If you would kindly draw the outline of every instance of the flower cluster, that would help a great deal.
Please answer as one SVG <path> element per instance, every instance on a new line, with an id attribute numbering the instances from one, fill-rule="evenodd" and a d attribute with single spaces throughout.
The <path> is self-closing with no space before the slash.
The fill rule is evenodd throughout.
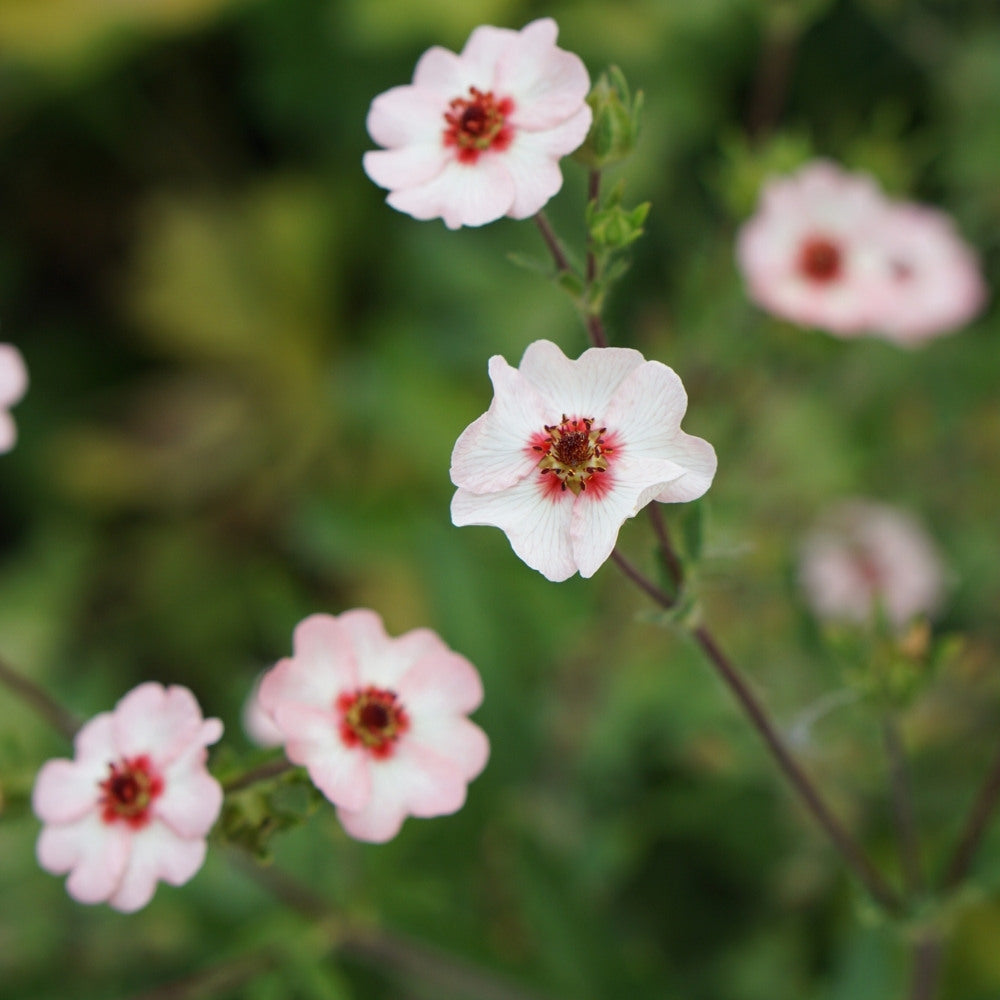
<path id="1" fill-rule="evenodd" d="M 366 122 L 370 136 L 383 149 L 366 152 L 362 165 L 373 182 L 390 190 L 387 201 L 394 208 L 422 220 L 441 217 L 449 228 L 484 225 L 506 215 L 520 220 L 536 213 L 563 185 L 558 160 L 583 144 L 593 116 L 586 99 L 591 83 L 580 57 L 556 47 L 557 24 L 547 17 L 528 24 L 520 32 L 488 26 L 475 28 L 460 55 L 439 47 L 430 48 L 418 61 L 411 85 L 397 86 L 374 99 Z"/>
<path id="2" fill-rule="evenodd" d="M 944 588 L 944 574 L 940 558 L 925 531 L 910 515 L 891 506 L 864 500 L 849 500 L 827 510 L 802 547 L 799 577 L 808 602 L 820 620 L 869 624 L 882 614 L 891 626 L 900 631 L 919 615 L 932 616 L 940 607 Z"/>
<path id="3" fill-rule="evenodd" d="M 55 874 L 69 873 L 66 890 L 81 903 L 107 902 L 122 912 L 132 912 L 148 904 L 159 880 L 178 886 L 191 879 L 204 863 L 207 834 L 219 814 L 223 790 L 206 770 L 207 747 L 221 738 L 223 727 L 219 719 L 203 719 L 199 705 L 189 689 L 150 682 L 138 686 L 119 701 L 113 712 L 100 713 L 80 729 L 75 738 L 75 758 L 50 760 L 38 773 L 33 792 L 33 809 L 44 825 L 36 847 L 40 866 Z"/>
<path id="4" fill-rule="evenodd" d="M 385 842 L 395 836 L 406 816 L 429 817 L 454 813 L 464 804 L 467 784 L 484 769 L 490 751 L 487 737 L 465 716 L 480 705 L 484 693 L 478 673 L 467 660 L 450 650 L 432 630 L 417 629 L 390 639 L 377 613 L 358 608 L 336 617 L 319 613 L 303 620 L 294 631 L 294 656 L 280 661 L 261 681 L 257 703 L 282 738 L 289 761 L 305 766 L 314 784 L 337 806 L 338 817 L 348 834 L 364 841 Z"/>
<path id="5" fill-rule="evenodd" d="M 691 501 L 703 495 L 712 483 L 718 462 L 712 445 L 679 429 L 688 401 L 679 377 L 668 367 L 625 348 L 591 348 L 575 361 L 566 358 L 554 343 L 539 340 L 528 347 L 517 370 L 497 355 L 488 363 L 495 396 L 488 410 L 461 433 L 452 453 L 451 479 L 458 488 L 450 507 L 455 525 L 493 525 L 504 530 L 519 558 L 554 582 L 564 580 L 577 572 L 590 578 L 612 553 L 621 524 L 651 502 Z"/>
<path id="6" fill-rule="evenodd" d="M 869 332 L 906 347 L 955 330 L 970 321 L 985 304 L 985 289 L 974 254 L 957 233 L 949 216 L 928 206 L 891 201 L 868 175 L 848 173 L 829 161 L 815 161 L 791 176 L 774 179 L 763 188 L 756 214 L 742 226 L 737 243 L 737 259 L 752 299 L 777 316 L 847 337 Z"/>
<path id="7" fill-rule="evenodd" d="M 0 344 L 0 454 L 8 451 L 16 444 L 17 434 L 15 423 L 7 410 L 21 399 L 26 390 L 28 382 L 27 370 L 20 354 L 16 348 L 8 344 Z"/>

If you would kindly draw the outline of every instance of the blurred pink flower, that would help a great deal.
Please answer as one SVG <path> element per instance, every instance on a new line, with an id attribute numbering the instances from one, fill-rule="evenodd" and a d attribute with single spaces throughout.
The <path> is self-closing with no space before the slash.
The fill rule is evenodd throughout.
<path id="1" fill-rule="evenodd" d="M 638 351 L 622 348 L 591 348 L 575 361 L 567 359 L 554 343 L 539 340 L 528 347 L 517 370 L 497 355 L 488 364 L 495 395 L 489 409 L 461 434 L 452 453 L 451 479 L 458 488 L 450 507 L 455 525 L 493 525 L 505 531 L 517 556 L 551 580 L 562 581 L 577 572 L 590 578 L 612 553 L 621 524 L 652 501 L 673 502 L 694 500 L 704 494 L 713 480 L 718 460 L 710 444 L 679 429 L 688 401 L 681 380 L 670 368 L 656 361 L 646 361 Z"/>
<path id="2" fill-rule="evenodd" d="M 69 894 L 81 903 L 107 902 L 120 911 L 133 913 L 152 899 L 158 879 L 177 886 L 191 879 L 204 862 L 207 834 L 219 814 L 223 790 L 206 770 L 207 746 L 219 740 L 223 726 L 218 719 L 203 719 L 199 705 L 189 689 L 150 682 L 138 686 L 120 700 L 113 712 L 101 713 L 81 728 L 75 739 L 75 758 L 50 760 L 40 769 L 33 791 L 33 809 L 44 825 L 36 847 L 40 865 L 54 874 L 70 873 L 66 883 Z"/>
<path id="3" fill-rule="evenodd" d="M 917 345 L 936 336 L 952 332 L 969 322 L 985 305 L 986 290 L 975 255 L 957 232 L 950 217 L 936 209 L 912 203 L 891 205 L 881 231 L 881 246 L 888 259 L 888 289 L 875 323 L 876 332 L 893 342 L 903 345 Z"/>
<path id="4" fill-rule="evenodd" d="M 261 682 L 264 674 L 257 677 L 249 694 L 243 703 L 242 718 L 243 728 L 249 739 L 258 746 L 265 748 L 280 746 L 284 743 L 284 736 L 272 719 L 260 703 L 259 695 Z"/>
<path id="5" fill-rule="evenodd" d="M 7 452 L 15 445 L 17 436 L 15 424 L 7 409 L 19 401 L 26 391 L 28 380 L 27 372 L 22 356 L 16 348 L 8 344 L 0 344 L 0 454 Z"/>
<path id="6" fill-rule="evenodd" d="M 934 614 L 941 605 L 944 587 L 944 572 L 936 550 L 926 533 L 910 515 L 890 506 L 863 500 L 850 500 L 831 508 L 806 540 L 801 553 L 799 578 L 808 602 L 817 616 L 823 620 L 872 623 L 880 610 L 891 625 L 900 630 L 917 616 Z"/>
<path id="7" fill-rule="evenodd" d="M 557 24 L 547 17 L 529 24 L 520 31 L 484 26 L 474 29 L 460 55 L 440 47 L 430 48 L 418 62 L 411 85 L 398 86 L 374 98 L 367 120 L 369 135 L 383 149 L 366 152 L 363 161 L 365 171 L 376 184 L 390 190 L 387 200 L 391 206 L 420 220 L 441 217 L 449 228 L 484 225 L 506 215 L 520 220 L 534 214 L 562 187 L 562 176 L 557 160 L 582 145 L 591 123 L 591 111 L 585 100 L 591 83 L 580 57 L 556 47 Z"/>
<path id="8" fill-rule="evenodd" d="M 454 813 L 464 804 L 467 784 L 484 769 L 490 751 L 486 735 L 465 716 L 480 705 L 484 693 L 477 671 L 466 659 L 451 651 L 431 629 L 416 629 L 396 638 L 387 637 L 380 617 L 372 610 L 356 609 L 337 616 L 318 614 L 306 618 L 295 628 L 293 657 L 282 660 L 263 677 L 259 701 L 283 735 L 286 754 L 291 762 L 305 766 L 313 782 L 337 808 L 338 817 L 349 835 L 369 842 L 385 842 L 395 836 L 406 816 L 430 817 Z"/>
<path id="9" fill-rule="evenodd" d="M 745 223 L 737 237 L 737 259 L 752 299 L 773 314 L 803 325 L 818 327 L 840 335 L 854 335 L 870 328 L 882 311 L 882 299 L 886 292 L 887 261 L 878 241 L 888 203 L 874 181 L 866 175 L 848 173 L 829 161 L 815 161 L 801 168 L 796 174 L 771 180 L 764 186 L 756 214 Z"/>

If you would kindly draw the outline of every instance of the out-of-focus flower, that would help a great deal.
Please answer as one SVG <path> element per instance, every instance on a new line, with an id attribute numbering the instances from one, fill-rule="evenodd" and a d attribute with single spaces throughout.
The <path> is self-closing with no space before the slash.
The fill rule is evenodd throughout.
<path id="1" fill-rule="evenodd" d="M 718 464 L 712 445 L 679 429 L 688 401 L 680 378 L 666 365 L 645 359 L 638 351 L 621 348 L 591 348 L 575 361 L 566 358 L 554 343 L 539 340 L 528 347 L 517 370 L 497 355 L 488 364 L 495 395 L 489 409 L 461 434 L 452 453 L 451 479 L 458 488 L 450 507 L 455 525 L 493 525 L 505 531 L 517 556 L 551 580 L 562 581 L 578 571 L 584 577 L 591 577 L 612 553 L 621 524 L 651 502 L 690 501 L 702 496 L 711 484 Z"/>
<path id="2" fill-rule="evenodd" d="M 919 524 L 908 514 L 890 506 L 863 500 L 844 501 L 828 511 L 804 543 L 801 554 L 799 578 L 808 602 L 817 616 L 824 620 L 872 624 L 881 613 L 896 630 L 901 630 L 917 616 L 934 614 L 941 604 L 944 587 L 944 571 L 934 545 Z"/>
<path id="3" fill-rule="evenodd" d="M 962 326 L 981 309 L 987 296 L 976 257 L 958 234 L 950 218 L 938 210 L 913 203 L 896 203 L 885 197 L 870 176 L 852 174 L 827 161 L 815 161 L 791 176 L 774 179 L 763 188 L 757 213 L 742 227 L 737 240 L 737 259 L 752 299 L 775 315 L 847 337 L 866 332 L 902 345 L 916 345 Z"/>
<path id="4" fill-rule="evenodd" d="M 467 784 L 483 770 L 490 752 L 487 737 L 466 716 L 481 704 L 483 692 L 479 675 L 468 661 L 450 650 L 431 629 L 416 629 L 396 638 L 388 637 L 377 613 L 358 608 L 337 616 L 315 614 L 295 627 L 293 656 L 280 661 L 261 682 L 259 701 L 282 734 L 288 759 L 305 767 L 316 786 L 337 806 L 338 817 L 348 834 L 360 840 L 383 843 L 395 836 L 406 816 L 430 817 L 454 813 L 464 804 Z"/>
<path id="5" fill-rule="evenodd" d="M 284 743 L 284 737 L 270 716 L 261 705 L 259 700 L 260 684 L 263 678 L 263 673 L 255 681 L 252 688 L 243 705 L 242 716 L 242 722 L 244 730 L 251 741 L 260 747 L 267 748 L 279 746 Z"/>
<path id="6" fill-rule="evenodd" d="M 982 308 L 986 300 L 986 290 L 975 255 L 958 233 L 950 216 L 930 207 L 911 203 L 901 203 L 890 207 L 882 227 L 881 244 L 888 260 L 888 294 L 882 297 L 880 314 L 876 317 L 875 332 L 900 345 L 916 345 L 934 337 L 952 332 L 969 322 Z"/>
<path id="7" fill-rule="evenodd" d="M 105 902 L 124 913 L 138 910 L 149 902 L 160 879 L 176 886 L 189 881 L 204 863 L 207 834 L 221 811 L 222 789 L 206 770 L 207 747 L 220 738 L 223 728 L 219 719 L 203 719 L 199 705 L 189 689 L 150 682 L 138 686 L 120 700 L 113 712 L 101 713 L 81 728 L 75 739 L 75 758 L 48 761 L 38 773 L 33 792 L 33 809 L 44 825 L 36 847 L 40 865 L 54 874 L 69 874 L 66 885 L 70 896 L 83 903 Z"/>
<path id="8" fill-rule="evenodd" d="M 865 175 L 847 173 L 831 162 L 813 161 L 791 176 L 772 179 L 763 189 L 756 214 L 744 224 L 737 238 L 737 259 L 752 299 L 771 313 L 803 325 L 818 327 L 840 335 L 854 335 L 870 328 L 882 311 L 882 299 L 886 293 L 887 261 L 879 240 L 887 203 L 873 179 Z"/>
<path id="9" fill-rule="evenodd" d="M 441 217 L 449 228 L 484 225 L 506 215 L 518 219 L 534 215 L 563 185 L 558 160 L 581 146 L 591 123 L 591 110 L 586 100 L 590 85 L 587 70 L 578 56 L 556 47 L 557 25 L 551 18 L 542 18 L 517 31 L 486 26 L 474 29 L 460 55 L 440 47 L 430 48 L 418 62 L 411 85 L 398 86 L 374 98 L 367 120 L 369 135 L 383 149 L 366 152 L 363 161 L 365 171 L 376 184 L 390 190 L 387 200 L 391 206 L 420 220 Z"/>
<path id="10" fill-rule="evenodd" d="M 10 344 L 0 344 L 0 454 L 9 451 L 16 443 L 17 433 L 15 424 L 7 409 L 19 401 L 25 393 L 28 383 L 27 370 L 20 352 Z"/>

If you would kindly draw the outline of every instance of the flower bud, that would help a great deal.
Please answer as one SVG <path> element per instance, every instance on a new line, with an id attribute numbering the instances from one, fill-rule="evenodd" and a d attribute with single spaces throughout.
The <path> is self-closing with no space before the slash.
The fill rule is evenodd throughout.
<path id="1" fill-rule="evenodd" d="M 618 67 L 613 66 L 600 76 L 587 98 L 593 113 L 593 121 L 587 137 L 582 146 L 573 155 L 591 169 L 600 170 L 623 160 L 633 151 L 639 132 L 639 119 L 643 103 L 643 95 L 641 91 L 632 96 L 624 75 Z"/>

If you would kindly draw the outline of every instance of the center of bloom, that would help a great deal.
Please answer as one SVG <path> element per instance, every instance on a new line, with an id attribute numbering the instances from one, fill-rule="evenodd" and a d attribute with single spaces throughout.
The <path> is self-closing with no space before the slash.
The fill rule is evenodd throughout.
<path id="1" fill-rule="evenodd" d="M 149 808 L 153 800 L 163 792 L 164 784 L 162 777 L 155 771 L 149 757 L 142 755 L 134 758 L 124 758 L 118 762 L 109 762 L 109 776 L 99 784 L 101 795 L 99 799 L 103 822 L 108 823 L 123 821 L 134 829 L 142 828 L 149 820 Z"/>
<path id="2" fill-rule="evenodd" d="M 842 269 L 842 254 L 838 245 L 827 237 L 817 236 L 805 241 L 800 250 L 798 264 L 800 272 L 806 277 L 817 283 L 828 283 L 839 277 Z"/>
<path id="3" fill-rule="evenodd" d="M 559 424 L 544 426 L 544 432 L 534 436 L 531 442 L 531 450 L 539 455 L 538 468 L 546 491 L 550 494 L 562 493 L 568 490 L 577 495 L 587 490 L 600 490 L 603 485 L 602 476 L 607 472 L 614 449 L 606 438 L 607 427 L 594 428 L 594 418 L 569 418 L 564 414 Z"/>
<path id="4" fill-rule="evenodd" d="M 389 757 L 397 738 L 408 730 L 410 723 L 409 717 L 393 691 L 369 686 L 352 692 L 341 693 L 335 705 L 341 714 L 340 733 L 343 742 L 349 747 L 361 746 L 366 749 L 376 758 L 383 759 Z"/>
<path id="5" fill-rule="evenodd" d="M 475 87 L 469 87 L 469 98 L 458 97 L 452 100 L 444 116 L 446 125 L 443 136 L 445 146 L 455 147 L 459 163 L 474 164 L 482 151 L 492 149 L 500 152 L 508 147 L 513 137 L 513 131 L 505 120 L 513 110 L 513 101 L 509 98 L 496 99 L 491 91 L 483 92 Z"/>

